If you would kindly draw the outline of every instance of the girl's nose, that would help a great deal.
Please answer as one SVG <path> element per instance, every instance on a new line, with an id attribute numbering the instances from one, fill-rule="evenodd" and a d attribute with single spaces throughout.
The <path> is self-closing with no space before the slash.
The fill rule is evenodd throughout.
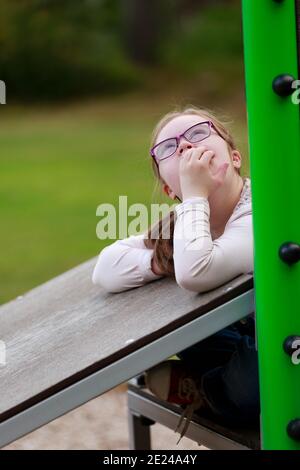
<path id="1" fill-rule="evenodd" d="M 193 148 L 193 144 L 189 142 L 188 141 L 183 139 L 180 143 L 178 147 L 178 154 L 181 155 L 186 149 L 190 149 Z"/>

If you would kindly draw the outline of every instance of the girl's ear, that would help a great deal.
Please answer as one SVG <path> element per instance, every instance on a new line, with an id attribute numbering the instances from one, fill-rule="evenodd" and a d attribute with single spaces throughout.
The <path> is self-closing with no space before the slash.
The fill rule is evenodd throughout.
<path id="1" fill-rule="evenodd" d="M 239 169 L 241 168 L 242 158 L 240 152 L 237 150 L 233 150 L 231 153 L 232 160 L 233 164 L 234 167 Z"/>

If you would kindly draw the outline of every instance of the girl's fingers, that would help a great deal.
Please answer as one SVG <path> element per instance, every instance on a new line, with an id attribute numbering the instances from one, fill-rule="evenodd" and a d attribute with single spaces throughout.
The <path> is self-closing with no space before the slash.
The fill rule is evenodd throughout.
<path id="1" fill-rule="evenodd" d="M 205 147 L 201 147 L 197 148 L 191 149 L 185 151 L 183 155 L 184 159 L 186 162 L 195 161 L 201 161 L 202 165 L 203 165 L 208 167 L 212 158 L 215 154 L 214 150 L 209 150 Z"/>
<path id="2" fill-rule="evenodd" d="M 208 150 L 207 147 L 203 146 L 199 146 L 201 147 L 196 148 L 194 153 L 194 157 L 197 161 L 198 160 L 202 159 L 205 153 L 209 151 Z"/>
<path id="3" fill-rule="evenodd" d="M 193 149 L 189 149 L 185 151 L 183 155 L 184 159 L 187 161 L 189 161 L 192 155 L 192 153 Z"/>
<path id="4" fill-rule="evenodd" d="M 214 156 L 215 152 L 211 150 L 206 150 L 200 155 L 198 155 L 198 160 L 201 160 L 202 164 L 206 166 L 208 166 L 213 156 Z"/>
<path id="5" fill-rule="evenodd" d="M 185 152 L 185 157 L 187 161 L 191 161 L 191 160 L 195 161 L 201 159 L 202 155 L 207 151 L 206 147 L 202 146 L 201 147 L 195 148 L 193 148 Z"/>

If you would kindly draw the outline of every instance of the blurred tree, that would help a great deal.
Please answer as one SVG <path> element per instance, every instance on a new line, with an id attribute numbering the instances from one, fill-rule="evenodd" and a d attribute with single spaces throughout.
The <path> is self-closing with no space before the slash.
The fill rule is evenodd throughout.
<path id="1" fill-rule="evenodd" d="M 155 63 L 157 59 L 157 54 L 156 56 L 158 42 L 161 38 L 161 31 L 166 19 L 161 17 L 161 6 L 162 2 L 159 0 L 152 0 L 151 2 L 148 0 L 121 0 L 121 4 L 123 24 L 123 30 L 125 46 L 129 55 L 134 61 L 144 63 Z"/>
<path id="2" fill-rule="evenodd" d="M 172 73 L 194 73 L 202 67 L 204 62 L 208 59 L 215 63 L 221 60 L 230 62 L 233 56 L 241 56 L 241 45 L 238 19 L 240 15 L 240 0 L 57 0 L 0 0 L 0 78 L 6 82 L 10 97 L 26 100 L 38 99 L 49 100 L 95 94 L 119 93 L 142 84 L 143 78 L 151 67 L 158 64 L 166 70 L 172 67 Z"/>
<path id="3" fill-rule="evenodd" d="M 38 99 L 58 99 L 66 97 L 97 93 L 120 92 L 138 84 L 139 80 L 138 72 L 126 57 L 117 36 L 118 22 L 118 0 L 1 0 L 0 7 L 0 63 L 1 79 L 5 81 L 11 96 L 20 97 L 25 100 Z"/>
<path id="4" fill-rule="evenodd" d="M 174 30 L 180 31 L 180 24 L 185 21 L 185 18 L 191 16 L 196 13 L 199 17 L 199 12 L 209 7 L 213 8 L 218 5 L 231 5 L 241 0 L 164 0 L 163 2 L 160 0 L 120 0 L 121 10 L 123 38 L 125 47 L 128 54 L 135 62 L 147 64 L 154 64 L 159 62 L 159 53 L 160 45 Z M 180 42 L 180 38 L 177 36 L 177 41 Z"/>

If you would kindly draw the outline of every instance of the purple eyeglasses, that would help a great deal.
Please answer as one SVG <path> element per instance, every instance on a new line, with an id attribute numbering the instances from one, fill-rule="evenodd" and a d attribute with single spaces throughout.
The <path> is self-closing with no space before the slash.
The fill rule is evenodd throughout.
<path id="1" fill-rule="evenodd" d="M 154 160 L 158 169 L 158 163 L 163 160 L 172 156 L 176 151 L 179 145 L 181 137 L 183 137 L 188 141 L 192 143 L 200 142 L 205 139 L 211 135 L 211 129 L 214 129 L 217 133 L 217 134 L 223 138 L 222 136 L 215 126 L 211 120 L 200 122 L 194 125 L 189 128 L 183 133 L 177 136 L 163 140 L 151 148 L 150 153 Z"/>

